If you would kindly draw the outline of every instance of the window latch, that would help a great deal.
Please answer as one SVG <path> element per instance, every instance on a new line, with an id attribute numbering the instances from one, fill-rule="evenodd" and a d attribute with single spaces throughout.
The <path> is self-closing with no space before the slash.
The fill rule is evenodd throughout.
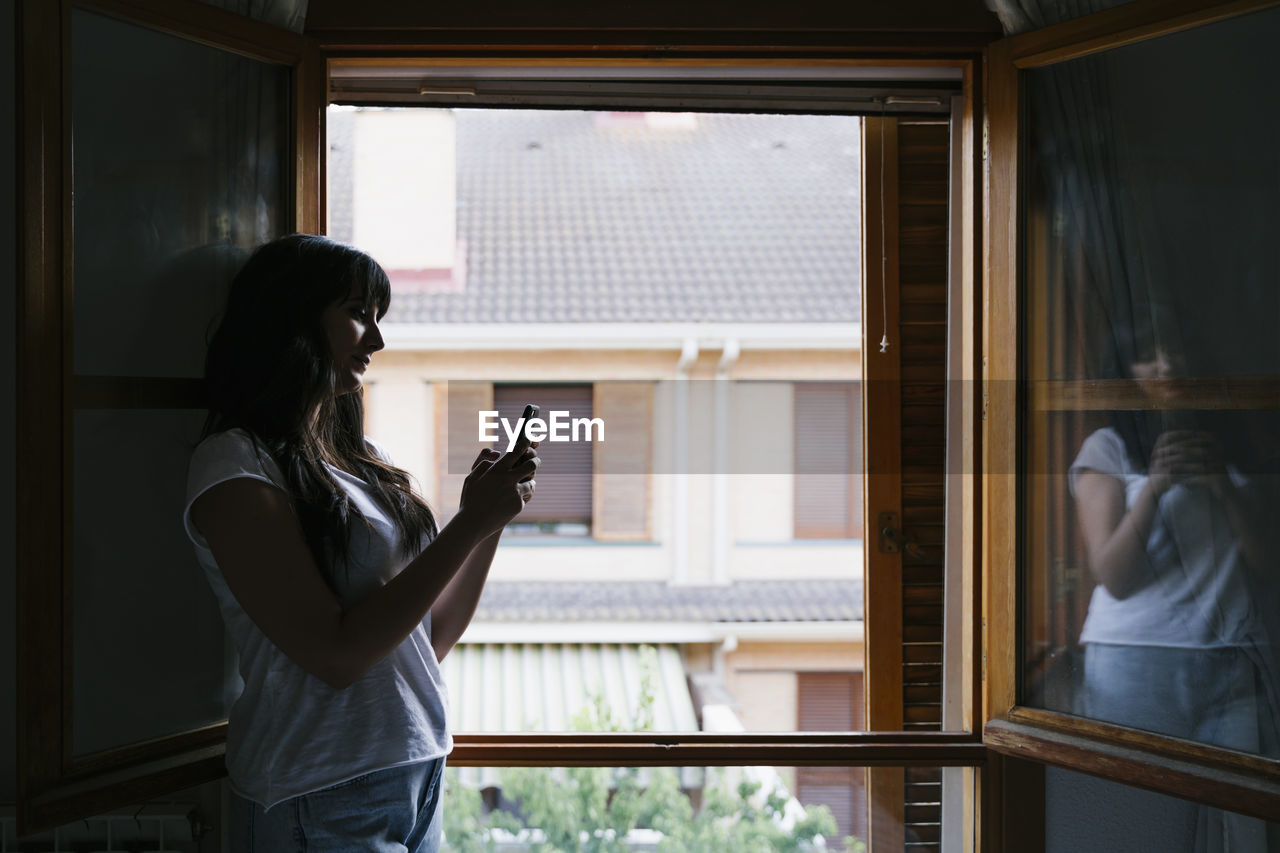
<path id="1" fill-rule="evenodd" d="M 878 515 L 877 521 L 878 541 L 878 548 L 881 553 L 898 553 L 902 546 L 902 535 L 899 525 L 899 517 L 897 513 L 889 512 L 883 512 Z"/>

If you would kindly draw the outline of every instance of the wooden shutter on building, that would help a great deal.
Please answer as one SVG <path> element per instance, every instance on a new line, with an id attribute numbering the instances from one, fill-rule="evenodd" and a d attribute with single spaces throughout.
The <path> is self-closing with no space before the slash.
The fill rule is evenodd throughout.
<path id="1" fill-rule="evenodd" d="M 798 673 L 798 729 L 802 731 L 856 731 L 863 729 L 863 678 L 860 672 Z M 796 796 L 805 806 L 824 805 L 830 808 L 837 825 L 837 838 L 828 840 L 828 849 L 839 849 L 843 838 L 851 835 L 863 840 L 867 838 L 865 823 L 866 815 L 865 770 L 858 767 L 800 767 L 796 775 Z"/>
<path id="2" fill-rule="evenodd" d="M 858 383 L 823 382 L 819 383 L 796 383 L 794 387 L 795 457 L 794 494 L 794 537 L 799 538 L 862 538 L 861 391 Z"/>
<path id="3" fill-rule="evenodd" d="M 654 385 L 651 381 L 602 382 L 595 387 L 595 411 L 606 423 L 606 440 L 596 448 L 595 475 L 596 492 L 593 519 L 593 534 L 596 539 L 619 541 L 642 541 L 650 539 L 653 440 L 654 432 Z"/>
<path id="4" fill-rule="evenodd" d="M 564 442 L 543 440 L 538 449 L 541 462 L 536 478 L 537 488 L 535 497 L 518 516 L 518 522 L 567 522 L 590 523 L 592 519 L 592 477 L 593 443 L 580 433 L 581 440 Z M 567 412 L 566 421 L 593 417 L 592 384 L 503 384 L 494 387 L 494 406 L 500 417 L 516 423 L 527 403 L 540 405 L 540 418 L 549 422 L 553 412 Z M 503 430 L 498 449 L 505 450 L 507 441 Z M 572 438 L 572 430 L 566 426 L 565 433 Z"/>
<path id="5" fill-rule="evenodd" d="M 902 536 L 912 545 L 902 553 L 902 637 L 903 728 L 907 730 L 942 730 L 942 701 L 945 490 L 945 392 L 946 382 L 950 129 L 945 122 L 901 120 L 897 133 L 900 283 L 899 335 L 901 342 L 901 412 Z M 911 850 L 940 849 L 941 801 L 941 769 L 913 767 L 905 781 L 904 837 Z"/>
<path id="6" fill-rule="evenodd" d="M 436 509 L 441 527 L 458 511 L 461 489 L 466 475 L 483 445 L 478 439 L 478 411 L 493 409 L 493 386 L 486 382 L 455 381 L 436 385 L 436 457 L 439 468 L 439 492 L 436 497 Z"/>

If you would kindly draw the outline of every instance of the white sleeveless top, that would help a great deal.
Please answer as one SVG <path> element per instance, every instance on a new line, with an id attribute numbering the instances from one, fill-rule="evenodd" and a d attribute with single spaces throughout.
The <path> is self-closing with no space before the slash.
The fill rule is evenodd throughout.
<path id="1" fill-rule="evenodd" d="M 246 476 L 284 489 L 284 477 L 265 449 L 257 447 L 246 431 L 237 429 L 210 436 L 197 447 L 190 463 L 184 524 L 216 599 L 237 654 L 244 688 L 230 711 L 226 758 L 230 780 L 235 791 L 269 809 L 282 801 L 377 770 L 434 759 L 451 751 L 452 739 L 447 727 L 447 692 L 430 640 L 430 615 L 394 651 L 345 689 L 336 689 L 304 671 L 271 642 L 241 608 L 226 583 L 205 540 L 191 522 L 191 505 L 201 494 L 219 483 Z M 344 609 L 355 605 L 395 576 L 411 560 L 400 551 L 401 538 L 393 521 L 365 482 L 330 466 L 333 475 L 372 527 L 356 522 L 351 527 L 348 559 L 337 566 L 335 584 Z M 369 443 L 385 459 L 381 448 Z"/>
<path id="2" fill-rule="evenodd" d="M 1203 486 L 1174 485 L 1162 496 L 1146 545 L 1144 570 L 1147 582 L 1125 599 L 1114 598 L 1101 583 L 1095 586 L 1079 642 L 1200 649 L 1255 645 L 1260 628 L 1255 602 L 1246 585 L 1240 547 L 1223 509 Z M 1088 468 L 1112 476 L 1124 485 L 1126 510 L 1135 503 L 1149 478 L 1131 462 L 1120 434 L 1108 426 L 1089 435 L 1069 471 L 1072 495 L 1081 472 Z M 1231 468 L 1227 469 L 1236 487 L 1246 486 L 1249 480 Z"/>

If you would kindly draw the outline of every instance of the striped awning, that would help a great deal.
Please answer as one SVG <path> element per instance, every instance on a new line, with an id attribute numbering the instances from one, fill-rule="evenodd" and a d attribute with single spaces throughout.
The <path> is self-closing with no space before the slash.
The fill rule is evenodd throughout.
<path id="1" fill-rule="evenodd" d="M 698 723 L 686 680 L 680 647 L 672 644 L 459 643 L 441 665 L 450 697 L 449 722 L 454 733 L 533 732 L 559 732 L 581 730 L 574 720 L 581 720 L 599 696 L 613 723 L 625 730 L 636 730 L 642 722 L 637 719 L 643 682 L 647 679 L 653 700 L 650 730 L 658 732 L 698 732 Z M 497 784 L 495 768 L 462 768 L 462 784 L 479 787 Z"/>

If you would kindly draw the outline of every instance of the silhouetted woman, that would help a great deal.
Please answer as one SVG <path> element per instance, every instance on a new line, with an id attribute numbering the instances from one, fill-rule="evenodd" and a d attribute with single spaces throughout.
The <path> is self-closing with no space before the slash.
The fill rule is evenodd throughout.
<path id="1" fill-rule="evenodd" d="M 210 344 L 205 368 L 211 409 L 203 440 L 191 461 L 185 523 L 239 656 L 243 691 L 230 712 L 226 759 L 234 796 L 230 823 L 234 850 L 435 851 L 441 842 L 440 804 L 444 759 L 453 744 L 446 723 L 447 695 L 438 664 L 459 639 L 475 610 L 501 530 L 533 495 L 536 450 L 524 449 L 517 459 L 484 449 L 466 478 L 458 514 L 442 529 L 401 470 L 363 432 L 362 377 L 383 342 L 377 323 L 389 306 L 387 274 L 368 255 L 321 237 L 296 234 L 259 247 L 234 279 L 222 322 Z"/>

